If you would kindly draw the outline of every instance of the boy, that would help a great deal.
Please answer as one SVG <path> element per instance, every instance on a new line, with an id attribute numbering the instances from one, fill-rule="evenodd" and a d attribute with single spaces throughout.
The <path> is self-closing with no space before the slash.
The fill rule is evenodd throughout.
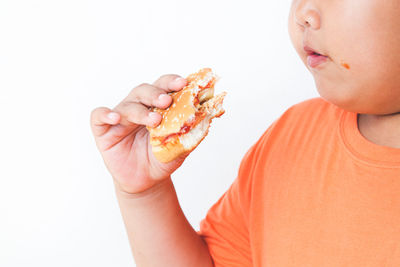
<path id="1" fill-rule="evenodd" d="M 295 105 L 282 115 L 247 153 L 242 161 L 237 178 L 230 188 L 210 210 L 201 224 L 201 229 L 197 234 L 186 220 L 179 206 L 169 175 L 183 163 L 183 157 L 168 164 L 161 164 L 153 157 L 148 141 L 148 133 L 143 125 L 157 125 L 160 120 L 159 114 L 149 113 L 147 106 L 167 107 L 172 99 L 164 93 L 181 89 L 185 84 L 185 80 L 175 75 L 164 75 L 152 85 L 144 84 L 137 87 L 112 111 L 106 108 L 98 108 L 92 112 L 92 127 L 97 145 L 115 182 L 117 196 L 137 266 L 395 266 L 400 266 L 400 41 L 400 2 L 396 0 L 293 0 L 289 18 L 289 32 L 296 51 L 312 74 L 321 97 Z"/>

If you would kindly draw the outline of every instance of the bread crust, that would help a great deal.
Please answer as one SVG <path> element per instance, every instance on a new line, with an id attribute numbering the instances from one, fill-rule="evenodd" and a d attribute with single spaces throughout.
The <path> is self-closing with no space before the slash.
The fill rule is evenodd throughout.
<path id="1" fill-rule="evenodd" d="M 195 149 L 207 135 L 212 119 L 221 116 L 225 112 L 221 105 L 226 94 L 225 92 L 212 98 L 217 77 L 210 68 L 205 68 L 196 73 L 190 74 L 187 78 L 188 83 L 186 87 L 179 91 L 171 94 L 173 101 L 170 107 L 164 110 L 156 108 L 152 110 L 162 115 L 162 122 L 156 127 L 147 127 L 150 134 L 150 143 L 152 147 L 152 152 L 159 161 L 164 163 L 172 161 L 178 157 L 189 153 Z M 200 103 L 200 98 L 202 101 L 207 100 L 205 103 Z"/>
<path id="2" fill-rule="evenodd" d="M 186 151 L 184 147 L 180 142 L 178 138 L 172 138 L 174 139 L 168 142 L 163 145 L 160 145 L 152 146 L 152 151 L 155 157 L 161 162 L 166 163 L 171 161 L 184 154 Z"/>
<path id="3" fill-rule="evenodd" d="M 183 155 L 191 153 L 202 141 L 206 136 L 207 136 L 209 127 L 208 125 L 207 129 L 202 136 L 197 142 L 193 143 L 192 147 L 188 148 L 185 148 L 182 144 L 179 139 L 179 137 L 175 137 L 169 141 L 164 144 L 165 145 L 152 146 L 152 151 L 156 158 L 161 162 L 166 163 L 171 161 Z"/>

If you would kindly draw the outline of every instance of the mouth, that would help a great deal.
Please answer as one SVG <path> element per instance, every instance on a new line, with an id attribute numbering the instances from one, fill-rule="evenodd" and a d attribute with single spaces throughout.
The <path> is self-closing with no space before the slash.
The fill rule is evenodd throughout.
<path id="1" fill-rule="evenodd" d="M 308 56 L 313 55 L 322 56 L 326 56 L 327 58 L 327 56 L 317 52 L 316 50 L 308 46 L 304 46 L 304 50 L 307 54 Z"/>
<path id="2" fill-rule="evenodd" d="M 312 48 L 308 46 L 304 46 L 304 50 L 307 54 L 307 63 L 309 67 L 314 68 L 315 68 L 328 60 L 328 56 L 322 54 Z"/>

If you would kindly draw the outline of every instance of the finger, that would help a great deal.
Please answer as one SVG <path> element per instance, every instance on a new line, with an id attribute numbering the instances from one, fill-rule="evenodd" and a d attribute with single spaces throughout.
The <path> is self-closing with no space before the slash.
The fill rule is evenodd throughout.
<path id="1" fill-rule="evenodd" d="M 153 83 L 153 85 L 164 90 L 169 91 L 178 91 L 187 85 L 187 80 L 178 75 L 174 74 L 168 74 L 162 76 Z"/>
<path id="2" fill-rule="evenodd" d="M 144 125 L 148 126 L 153 127 L 157 126 L 161 121 L 161 115 L 158 113 L 150 111 L 147 107 L 139 103 L 135 102 L 123 102 L 114 109 L 122 116 L 120 123 L 122 125 L 130 126 L 135 125 Z"/>
<path id="3" fill-rule="evenodd" d="M 92 131 L 95 136 L 100 136 L 104 134 L 110 127 L 110 126 L 118 124 L 121 118 L 121 117 L 118 113 L 114 112 L 108 108 L 104 107 L 98 107 L 91 112 L 91 120 L 90 118 Z"/>
<path id="4" fill-rule="evenodd" d="M 162 89 L 149 84 L 144 83 L 133 89 L 129 95 L 125 98 L 123 102 L 137 102 L 147 106 L 148 107 L 157 107 L 163 109 L 167 108 L 171 103 L 172 97 L 168 95 L 166 91 Z"/>

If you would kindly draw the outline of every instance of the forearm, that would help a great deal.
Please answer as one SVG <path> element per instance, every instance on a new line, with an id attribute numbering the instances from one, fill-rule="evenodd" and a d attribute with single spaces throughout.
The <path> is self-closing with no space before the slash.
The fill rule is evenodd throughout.
<path id="1" fill-rule="evenodd" d="M 169 178 L 147 192 L 136 195 L 127 194 L 122 192 L 116 187 L 116 193 L 120 208 L 127 232 L 133 254 L 138 267 L 146 266 L 144 267 L 172 266 L 176 267 L 185 266 L 203 266 L 201 267 L 213 266 L 211 258 L 206 245 L 202 239 L 193 229 L 185 217 L 180 207 L 173 184 Z"/>

